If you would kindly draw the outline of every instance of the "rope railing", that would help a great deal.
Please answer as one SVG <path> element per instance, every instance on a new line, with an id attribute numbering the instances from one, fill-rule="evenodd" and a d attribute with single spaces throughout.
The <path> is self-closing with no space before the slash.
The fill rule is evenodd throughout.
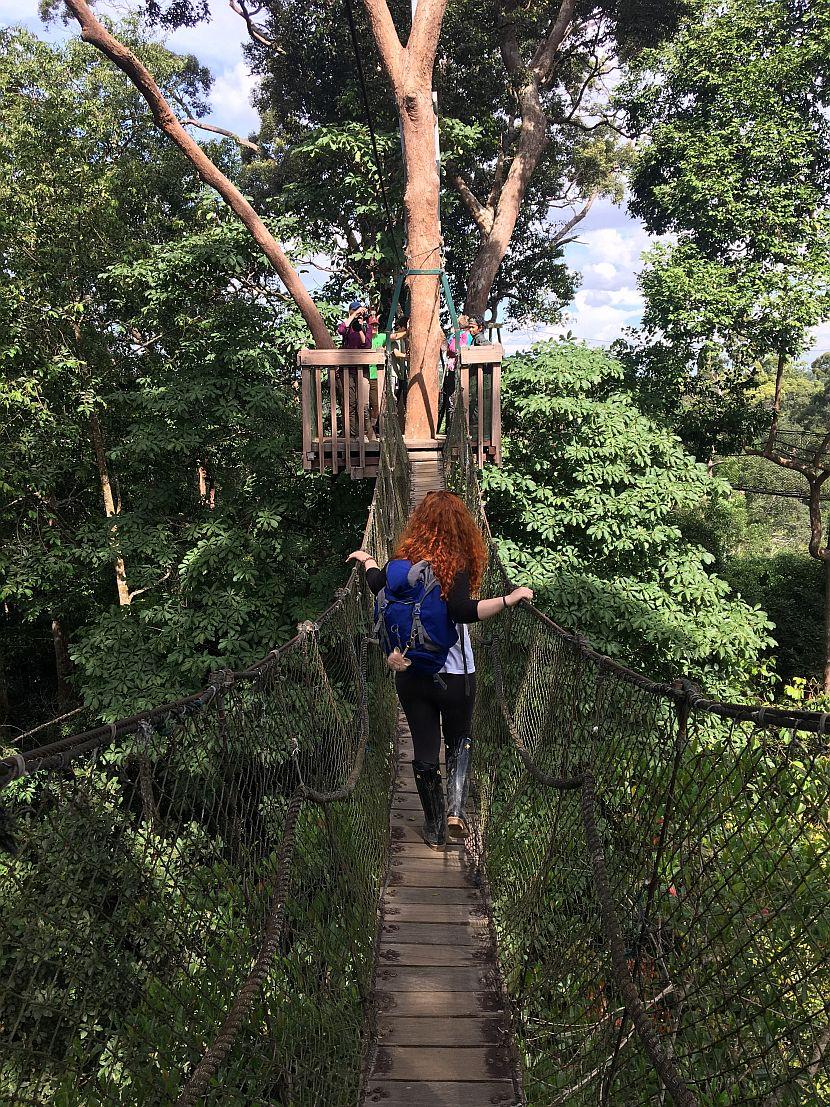
<path id="1" fill-rule="evenodd" d="M 303 624 L 294 639 L 243 672 L 219 671 L 203 691 L 129 719 L 63 737 L 0 760 L 0 1102 L 11 1107 L 35 1105 L 282 1104 L 300 1107 L 356 1101 L 370 1004 L 375 919 L 388 851 L 388 812 L 394 763 L 395 694 L 378 650 L 368 648 L 372 609 L 362 573 L 354 572 L 331 606 L 316 622 Z M 379 560 L 387 558 L 409 511 L 409 462 L 392 405 L 385 411 L 381 469 L 363 541 Z"/>
<path id="2" fill-rule="evenodd" d="M 49 741 L 0 760 L 0 1103 L 96 1107 L 100 1104 L 344 1104 L 356 1102 L 369 1022 L 377 904 L 389 847 L 388 810 L 394 764 L 395 697 L 381 653 L 369 643 L 371 602 L 361 574 L 354 573 L 326 612 L 247 671 L 218 671 L 202 691 L 131 718 L 71 735 L 46 731 Z M 830 715 L 711 700 L 687 681 L 657 682 L 609 658 L 529 604 L 477 627 L 476 783 L 473 848 L 490 905 L 530 1105 L 830 1104 L 830 881 Z M 390 406 L 385 409 L 381 463 L 363 544 L 380 562 L 388 557 L 407 514 L 410 489 L 406 449 Z M 456 402 L 445 446 L 446 485 L 464 497 L 492 544 L 461 403 Z M 483 594 L 504 592 L 508 577 L 494 549 Z"/>
<path id="3" fill-rule="evenodd" d="M 511 1002 L 528 1103 L 535 1105 L 726 1104 L 830 1104 L 830 743 L 830 715 L 713 701 L 688 682 L 657 683 L 594 650 L 533 606 L 524 603 L 478 630 L 477 667 L 475 848 L 492 904 L 502 972 Z M 493 547 L 482 595 L 500 594 L 509 582 L 492 541 L 462 414 L 457 404 L 445 444 L 446 485 L 464 497 Z"/>

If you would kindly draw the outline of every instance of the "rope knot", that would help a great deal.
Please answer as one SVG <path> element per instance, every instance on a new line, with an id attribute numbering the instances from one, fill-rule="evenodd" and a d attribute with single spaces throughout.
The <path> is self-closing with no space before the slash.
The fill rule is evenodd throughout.
<path id="1" fill-rule="evenodd" d="M 208 681 L 209 685 L 217 691 L 224 690 L 231 688 L 235 682 L 236 678 L 235 672 L 229 668 L 223 668 L 210 671 Z"/>

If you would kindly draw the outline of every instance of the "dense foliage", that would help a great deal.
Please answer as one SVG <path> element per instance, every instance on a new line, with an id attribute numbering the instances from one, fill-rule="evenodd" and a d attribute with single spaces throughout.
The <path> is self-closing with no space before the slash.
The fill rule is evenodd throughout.
<path id="1" fill-rule="evenodd" d="M 721 445 L 723 430 L 735 431 L 734 410 L 764 357 L 791 358 L 804 350 L 809 328 L 827 318 L 830 307 L 830 223 L 827 212 L 830 166 L 826 77 L 830 47 L 825 4 L 790 4 L 783 0 L 695 1 L 674 36 L 640 55 L 618 96 L 640 141 L 631 181 L 633 210 L 651 232 L 671 236 L 651 249 L 640 279 L 646 301 L 644 320 L 645 370 L 642 381 L 671 416 L 686 390 L 693 396 L 693 420 L 705 423 L 709 441 Z"/>
<path id="2" fill-rule="evenodd" d="M 645 417 L 624 385 L 622 367 L 601 351 L 564 341 L 536 346 L 530 353 L 512 358 L 505 373 L 503 422 L 507 435 L 504 469 L 484 473 L 491 520 L 503 555 L 520 577 L 529 579 L 559 622 L 583 631 L 600 649 L 632 659 L 649 670 L 698 675 L 711 689 L 739 688 L 757 674 L 758 653 L 770 644 L 769 624 L 763 613 L 731 595 L 726 583 L 708 570 L 714 555 L 686 540 L 677 520 L 680 513 L 729 496 L 729 486 L 710 478 L 705 468 L 686 452 L 674 434 Z"/>
<path id="3" fill-rule="evenodd" d="M 212 667 L 250 663 L 322 605 L 342 573 L 333 554 L 354 542 L 365 510 L 366 490 L 347 481 L 298 480 L 299 414 L 292 359 L 304 333 L 249 239 L 217 201 L 201 192 L 186 164 L 157 132 L 132 86 L 90 48 L 77 42 L 54 48 L 22 32 L 6 31 L 0 53 L 0 89 L 4 126 L 0 141 L 0 255 L 5 276 L 0 293 L 0 403 L 3 413 L 0 566 L 4 665 L 21 729 L 39 704 L 21 702 L 27 684 L 49 713 L 57 689 L 68 703 L 78 696 L 107 717 L 126 714 L 199 685 Z M 201 96 L 207 78 L 191 62 L 138 40 L 171 96 Z M 107 479 L 116 515 L 106 515 L 102 480 Z M 28 681 L 29 671 L 44 673 L 41 683 Z"/>

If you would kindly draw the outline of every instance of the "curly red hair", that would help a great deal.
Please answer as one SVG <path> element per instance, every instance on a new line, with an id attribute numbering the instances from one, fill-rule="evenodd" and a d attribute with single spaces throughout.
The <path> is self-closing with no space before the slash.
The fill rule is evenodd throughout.
<path id="1" fill-rule="evenodd" d="M 447 597 L 457 573 L 463 571 L 469 574 L 471 595 L 475 595 L 480 588 L 487 561 L 487 545 L 473 517 L 460 497 L 449 491 L 429 492 L 412 514 L 396 549 L 395 556 L 415 562 L 427 559 L 440 585 L 443 598 Z"/>

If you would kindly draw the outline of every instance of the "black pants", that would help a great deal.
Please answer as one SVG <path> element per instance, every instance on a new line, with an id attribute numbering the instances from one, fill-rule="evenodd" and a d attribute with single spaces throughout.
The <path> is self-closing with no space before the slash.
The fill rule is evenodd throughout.
<path id="1" fill-rule="evenodd" d="M 414 759 L 425 764 L 439 763 L 441 732 L 442 728 L 447 751 L 453 752 L 459 740 L 469 734 L 475 695 L 475 674 L 467 674 L 469 695 L 465 687 L 465 676 L 461 674 L 441 674 L 440 678 L 446 685 L 446 690 L 437 684 L 431 676 L 409 670 L 396 674 L 396 689 L 413 738 Z"/>

